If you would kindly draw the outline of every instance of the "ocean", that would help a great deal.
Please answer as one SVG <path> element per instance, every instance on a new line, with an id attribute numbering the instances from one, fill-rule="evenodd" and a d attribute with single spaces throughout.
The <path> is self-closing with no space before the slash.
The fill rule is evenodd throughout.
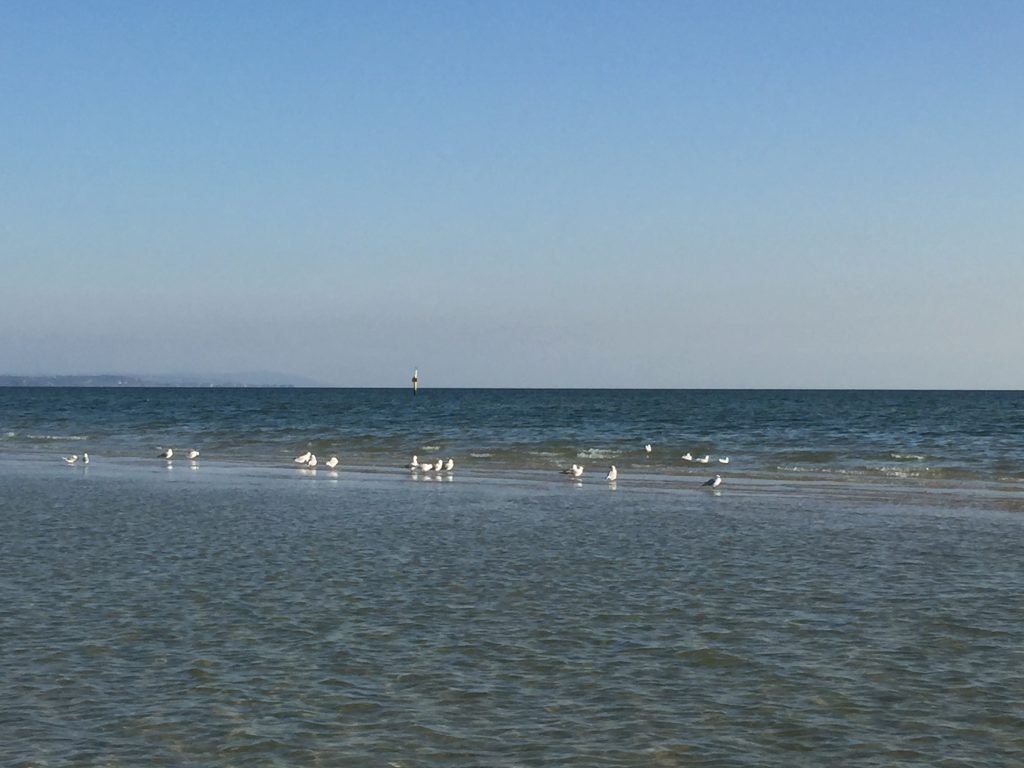
<path id="1" fill-rule="evenodd" d="M 0 764 L 15 766 L 819 766 L 1006 766 L 1024 763 L 1024 393 L 1008 392 L 430 390 L 168 389 L 0 389 Z M 455 458 L 455 471 L 439 475 L 406 470 L 410 456 Z M 341 459 L 337 471 L 298 467 L 291 458 L 307 450 Z M 198 461 L 157 459 L 166 448 L 200 450 Z M 67 466 L 60 456 L 86 452 L 91 464 Z M 578 482 L 560 474 L 572 462 L 586 466 Z M 717 472 L 724 483 L 714 491 L 701 485 Z M 603 478 L 612 463 L 620 473 L 614 485 Z M 709 456 L 706 466 L 680 458 Z"/>
<path id="2" fill-rule="evenodd" d="M 615 463 L 621 474 L 647 480 L 727 468 L 730 478 L 769 481 L 826 480 L 830 481 L 914 483 L 922 487 L 976 483 L 1012 491 L 1024 484 L 1024 396 L 1023 392 L 631 390 L 437 390 L 355 389 L 0 388 L 0 453 L 42 458 L 87 451 L 93 456 L 120 461 L 150 461 L 162 447 L 197 448 L 205 460 L 264 467 L 287 465 L 291 457 L 310 450 L 320 456 L 337 454 L 344 465 L 371 470 L 401 469 L 413 454 L 455 456 L 461 468 L 487 474 L 518 470 L 546 472 L 580 462 L 595 474 Z M 687 453 L 696 458 L 710 456 L 708 466 L 680 460 Z"/>

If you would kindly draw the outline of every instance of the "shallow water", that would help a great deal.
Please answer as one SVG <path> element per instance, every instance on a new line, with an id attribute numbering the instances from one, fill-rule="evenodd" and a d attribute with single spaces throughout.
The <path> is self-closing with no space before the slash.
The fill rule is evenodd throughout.
<path id="1" fill-rule="evenodd" d="M 238 389 L 0 388 L 0 456 L 49 456 L 87 452 L 100 458 L 152 460 L 160 448 L 199 448 L 203 458 L 255 466 L 288 465 L 292 457 L 310 450 L 322 457 L 338 453 L 344 466 L 401 468 L 413 455 L 455 457 L 460 468 L 495 473 L 522 469 L 554 470 L 581 462 L 593 473 L 614 464 L 625 474 L 705 476 L 719 470 L 733 477 L 794 481 L 945 485 L 976 483 L 1024 491 L 1024 396 L 1023 392 L 654 390 L 422 390 L 416 398 L 404 389 Z M 680 459 L 686 453 L 710 459 L 706 466 Z M 654 446 L 650 456 L 642 448 L 648 442 Z"/>
<path id="2" fill-rule="evenodd" d="M 674 489 L 463 477 L 437 483 L 363 473 L 239 472 L 235 467 L 55 466 L 51 462 L 5 461 L 0 469 L 0 763 L 7 765 L 725 766 L 911 766 L 1024 764 L 1024 541 L 1021 514 L 916 494 L 911 503 L 868 494 Z"/>

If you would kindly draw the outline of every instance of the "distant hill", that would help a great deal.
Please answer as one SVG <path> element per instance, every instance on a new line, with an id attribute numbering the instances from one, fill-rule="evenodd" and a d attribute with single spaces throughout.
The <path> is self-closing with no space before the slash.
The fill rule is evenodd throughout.
<path id="1" fill-rule="evenodd" d="M 57 375 L 0 375 L 0 387 L 228 387 L 322 387 L 322 383 L 301 377 L 270 373 L 255 373 L 251 374 L 196 376 L 143 375 L 133 374 Z"/>

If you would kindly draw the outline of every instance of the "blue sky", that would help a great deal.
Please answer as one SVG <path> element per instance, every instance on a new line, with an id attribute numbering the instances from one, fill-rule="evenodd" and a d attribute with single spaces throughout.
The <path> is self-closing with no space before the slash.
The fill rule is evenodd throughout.
<path id="1" fill-rule="evenodd" d="M 417 366 L 424 386 L 869 387 L 1024 387 L 1024 57 L 1024 5 L 1014 2 L 372 2 L 62 3 L 7 0 L 0 10 L 0 373 L 217 373 L 277 371 L 338 385 L 404 386 Z"/>

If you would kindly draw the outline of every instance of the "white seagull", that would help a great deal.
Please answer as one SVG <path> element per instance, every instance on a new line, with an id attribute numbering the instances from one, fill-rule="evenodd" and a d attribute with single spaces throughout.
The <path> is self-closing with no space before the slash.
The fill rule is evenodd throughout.
<path id="1" fill-rule="evenodd" d="M 702 457 L 694 460 L 698 463 L 705 464 L 709 463 L 710 459 L 709 455 L 706 455 Z"/>
<path id="2" fill-rule="evenodd" d="M 439 458 L 436 462 L 434 466 L 434 472 L 441 472 L 444 465 L 444 460 Z"/>
<path id="3" fill-rule="evenodd" d="M 454 467 L 454 463 L 455 463 L 453 458 L 448 458 L 444 465 L 444 470 L 447 472 L 451 472 Z"/>
<path id="4" fill-rule="evenodd" d="M 71 456 L 61 457 L 66 464 L 71 465 L 75 464 L 78 461 L 79 457 L 77 454 L 72 454 Z"/>
<path id="5" fill-rule="evenodd" d="M 609 470 L 606 476 L 606 480 L 609 482 L 615 482 L 617 478 L 617 470 L 615 466 L 611 465 Z"/>
<path id="6" fill-rule="evenodd" d="M 187 455 L 188 459 L 192 460 L 196 460 L 200 455 L 198 450 L 194 449 L 190 449 Z"/>
<path id="7" fill-rule="evenodd" d="M 687 453 L 681 456 L 681 460 L 688 461 L 692 462 L 693 458 L 690 452 L 687 452 Z"/>
<path id="8" fill-rule="evenodd" d="M 649 443 L 644 446 L 646 454 L 650 454 L 652 451 L 652 445 Z"/>
<path id="9" fill-rule="evenodd" d="M 159 454 L 159 458 L 163 459 L 168 460 L 172 459 L 173 455 L 173 448 L 168 448 Z"/>
<path id="10" fill-rule="evenodd" d="M 312 455 L 311 452 L 308 451 L 303 454 L 294 458 L 293 461 L 296 463 L 303 464 L 308 463 Z"/>
<path id="11" fill-rule="evenodd" d="M 433 470 L 433 463 L 429 461 L 424 461 L 419 463 L 419 469 L 424 472 L 429 472 Z"/>
<path id="12" fill-rule="evenodd" d="M 578 465 L 574 463 L 570 468 L 561 471 L 562 474 L 570 475 L 575 478 L 577 478 L 581 476 L 583 472 L 584 468 L 582 465 Z"/>
<path id="13" fill-rule="evenodd" d="M 307 466 L 314 469 L 317 465 L 317 458 L 314 454 L 310 454 L 310 456 L 307 462 Z"/>
<path id="14" fill-rule="evenodd" d="M 338 465 L 339 461 L 338 456 L 332 456 L 324 463 L 327 467 L 333 470 Z"/>
<path id="15" fill-rule="evenodd" d="M 419 463 L 417 455 L 413 455 L 410 463 L 405 467 L 410 470 L 415 470 L 420 468 L 420 463 Z"/>
<path id="16" fill-rule="evenodd" d="M 88 463 L 89 465 L 89 456 L 87 452 L 84 452 L 82 458 L 82 463 L 87 465 Z"/>
<path id="17" fill-rule="evenodd" d="M 717 461 L 721 464 L 728 464 L 730 463 L 730 459 L 727 455 L 726 457 L 719 457 Z"/>
<path id="18" fill-rule="evenodd" d="M 717 488 L 721 485 L 722 481 L 721 475 L 716 474 L 715 477 L 708 480 L 702 484 L 703 486 L 713 488 L 711 489 Z"/>

